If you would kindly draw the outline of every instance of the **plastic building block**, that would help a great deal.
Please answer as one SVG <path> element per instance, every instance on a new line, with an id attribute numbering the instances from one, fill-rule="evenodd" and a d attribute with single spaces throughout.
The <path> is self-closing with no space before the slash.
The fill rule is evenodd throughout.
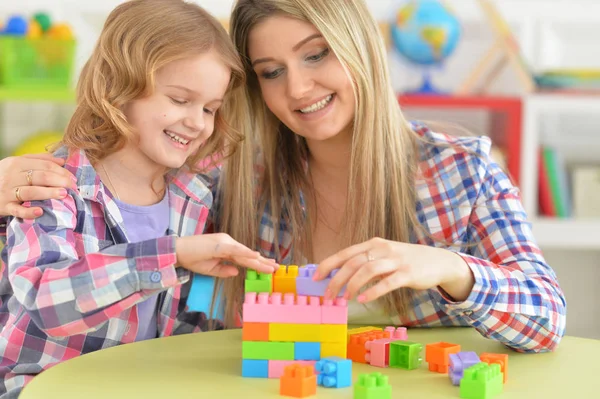
<path id="1" fill-rule="evenodd" d="M 397 336 L 405 336 L 401 333 L 397 333 L 395 332 L 393 337 L 389 338 L 383 338 L 365 342 L 366 353 L 365 358 L 366 362 L 371 365 L 377 367 L 382 367 L 384 368 L 389 366 L 389 346 L 390 342 L 401 340 L 405 339 L 398 339 Z"/>
<path id="2" fill-rule="evenodd" d="M 262 360 L 242 359 L 242 377 L 253 378 L 268 378 L 268 360 Z"/>
<path id="3" fill-rule="evenodd" d="M 408 370 L 418 369 L 422 362 L 421 353 L 423 346 L 419 343 L 408 341 L 399 340 L 397 341 L 390 342 L 389 353 L 389 366 L 393 368 L 400 368 Z"/>
<path id="4" fill-rule="evenodd" d="M 340 388 L 352 386 L 352 360 L 344 359 L 337 357 L 330 357 L 321 360 L 315 363 L 315 369 L 318 373 L 317 380 L 318 385 L 331 388 Z"/>
<path id="5" fill-rule="evenodd" d="M 272 274 L 265 274 L 259 273 L 253 270 L 248 270 L 246 275 L 245 284 L 245 293 L 253 292 L 258 293 L 271 293 L 273 287 Z"/>
<path id="6" fill-rule="evenodd" d="M 269 325 L 269 336 L 271 341 L 302 342 L 321 342 L 322 325 L 318 324 L 293 324 L 271 323 Z"/>
<path id="7" fill-rule="evenodd" d="M 347 343 L 347 329 L 348 329 L 346 324 L 321 324 L 321 335 L 320 342 L 335 343 Z"/>
<path id="8" fill-rule="evenodd" d="M 388 382 L 388 377 L 383 375 L 380 373 L 372 373 L 368 374 L 361 374 L 354 386 L 354 399 L 391 399 L 391 386 Z"/>
<path id="9" fill-rule="evenodd" d="M 375 331 L 383 331 L 383 329 L 381 328 L 370 326 L 366 327 L 362 327 L 351 329 L 348 330 L 348 338 L 352 335 L 359 334 L 364 332 Z"/>
<path id="10" fill-rule="evenodd" d="M 353 362 L 362 363 L 367 363 L 367 349 L 366 344 L 368 341 L 372 341 L 384 338 L 389 338 L 389 332 L 381 331 L 370 331 L 364 333 L 351 335 L 348 341 L 347 350 L 347 358 L 352 360 Z"/>
<path id="11" fill-rule="evenodd" d="M 316 297 L 296 296 L 290 293 L 285 294 L 277 293 L 246 293 L 243 308 L 243 322 L 278 323 L 311 324 L 321 324 L 321 311 L 320 298 Z"/>
<path id="12" fill-rule="evenodd" d="M 294 360 L 321 360 L 321 342 L 295 342 L 294 353 Z"/>
<path id="13" fill-rule="evenodd" d="M 337 298 L 334 300 L 323 300 L 322 309 L 322 315 L 321 324 L 343 324 L 347 325 L 348 317 L 348 308 L 347 301 L 342 298 Z"/>
<path id="14" fill-rule="evenodd" d="M 295 397 L 300 398 L 311 396 L 316 394 L 317 380 L 313 366 L 301 365 L 297 364 L 293 364 L 285 367 L 284 372 L 280 379 L 280 395 Z"/>
<path id="15" fill-rule="evenodd" d="M 500 365 L 501 370 L 503 374 L 503 381 L 505 384 L 507 380 L 508 368 L 508 354 L 483 353 L 480 355 L 480 360 L 488 364 L 493 364 L 495 363 Z"/>
<path id="16" fill-rule="evenodd" d="M 281 267 L 277 270 L 273 276 L 273 292 L 286 293 L 291 293 L 296 294 L 296 279 L 298 275 L 298 266 L 293 265 L 285 266 L 281 265 Z"/>
<path id="17" fill-rule="evenodd" d="M 384 331 L 390 332 L 390 339 L 397 340 L 408 340 L 407 330 L 406 327 L 399 327 L 397 328 L 393 326 L 389 326 L 384 329 Z"/>
<path id="18" fill-rule="evenodd" d="M 460 397 L 464 399 L 489 399 L 501 393 L 503 389 L 503 379 L 499 364 L 495 364 L 489 365 L 482 362 L 468 368 L 464 371 L 464 375 L 460 383 Z"/>
<path id="19" fill-rule="evenodd" d="M 337 270 L 332 271 L 329 276 L 320 281 L 313 281 L 313 276 L 318 266 L 313 264 L 309 264 L 298 269 L 298 276 L 296 280 L 296 291 L 298 295 L 317 296 L 321 297 L 325 296 L 325 292 L 332 278 L 337 272 Z M 338 296 L 342 296 L 345 292 L 345 285 L 338 294 Z"/>
<path id="20" fill-rule="evenodd" d="M 264 342 L 244 341 L 242 344 L 242 359 L 267 360 L 294 360 L 294 342 Z"/>
<path id="21" fill-rule="evenodd" d="M 321 358 L 331 357 L 336 356 L 334 357 L 347 358 L 347 344 L 345 340 L 344 342 L 334 343 L 321 343 Z"/>
<path id="22" fill-rule="evenodd" d="M 450 362 L 448 373 L 451 381 L 453 385 L 457 386 L 459 385 L 464 373 L 464 370 L 480 362 L 479 356 L 474 352 L 460 352 L 455 354 L 454 353 L 449 355 L 449 364 Z"/>
<path id="23" fill-rule="evenodd" d="M 429 365 L 429 370 L 433 372 L 446 373 L 448 372 L 449 362 L 449 355 L 452 353 L 459 353 L 461 348 L 460 345 L 444 342 L 436 342 L 438 343 L 426 344 L 426 360 Z"/>
<path id="24" fill-rule="evenodd" d="M 269 341 L 269 323 L 260 323 L 244 322 L 242 328 L 242 341 Z"/>
<path id="25" fill-rule="evenodd" d="M 277 360 L 268 360 L 268 378 L 279 378 L 284 375 L 284 371 L 286 367 L 293 364 L 309 366 L 313 369 L 316 362 L 315 360 L 309 361 L 299 361 L 293 360 L 295 361 Z"/>

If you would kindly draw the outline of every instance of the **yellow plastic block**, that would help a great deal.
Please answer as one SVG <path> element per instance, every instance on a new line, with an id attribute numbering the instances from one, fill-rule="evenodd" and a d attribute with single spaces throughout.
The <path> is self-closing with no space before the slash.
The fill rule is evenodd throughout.
<path id="1" fill-rule="evenodd" d="M 347 330 L 347 335 L 348 339 L 351 335 L 355 334 L 358 334 L 371 331 L 383 331 L 383 329 L 377 327 L 370 326 L 366 327 L 361 327 Z"/>
<path id="2" fill-rule="evenodd" d="M 296 279 L 298 275 L 298 266 L 294 265 L 290 265 L 286 267 L 285 265 L 280 265 L 280 268 L 276 272 L 273 277 L 273 292 L 287 293 L 291 293 L 296 294 Z"/>
<path id="3" fill-rule="evenodd" d="M 348 339 L 347 338 L 347 333 L 348 329 L 346 324 L 321 324 L 321 337 L 320 342 L 325 343 L 342 343 L 346 344 Z"/>
<path id="4" fill-rule="evenodd" d="M 341 343 L 321 343 L 321 353 L 320 351 L 321 358 L 336 356 L 345 359 L 347 355 L 347 342 Z"/>
<path id="5" fill-rule="evenodd" d="M 269 340 L 272 341 L 295 342 L 320 342 L 321 334 L 321 324 L 293 324 L 271 323 L 269 325 Z"/>

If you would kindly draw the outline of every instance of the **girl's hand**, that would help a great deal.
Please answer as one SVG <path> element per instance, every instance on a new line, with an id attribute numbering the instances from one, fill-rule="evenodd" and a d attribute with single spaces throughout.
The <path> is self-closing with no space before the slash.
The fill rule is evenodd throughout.
<path id="1" fill-rule="evenodd" d="M 440 287 L 456 301 L 464 301 L 473 289 L 474 277 L 467 263 L 457 254 L 448 250 L 422 245 L 408 244 L 377 238 L 349 247 L 331 256 L 320 263 L 315 274 L 315 281 L 321 280 L 335 269 L 340 269 L 330 282 L 326 296 L 335 297 L 346 284 L 346 299 L 354 298 L 365 286 L 373 284 L 358 296 L 357 300 L 362 303 L 372 301 L 398 288 L 407 287 L 419 290 Z"/>
<path id="2" fill-rule="evenodd" d="M 67 194 L 65 188 L 76 188 L 73 175 L 61 166 L 65 165 L 63 159 L 55 158 L 49 154 L 38 154 L 36 155 L 26 155 L 18 157 L 10 157 L 0 160 L 0 217 L 9 215 L 26 219 L 33 219 L 42 215 L 42 209 L 38 207 L 27 208 L 21 205 L 23 202 L 36 200 L 57 199 L 64 198 Z"/>
<path id="3" fill-rule="evenodd" d="M 278 264 L 273 260 L 264 258 L 257 252 L 252 250 L 236 241 L 228 235 L 223 233 L 216 233 L 177 238 L 176 245 L 177 264 L 195 273 L 219 277 L 232 277 L 239 273 L 237 266 L 248 268 L 264 273 L 272 273 L 278 268 Z"/>

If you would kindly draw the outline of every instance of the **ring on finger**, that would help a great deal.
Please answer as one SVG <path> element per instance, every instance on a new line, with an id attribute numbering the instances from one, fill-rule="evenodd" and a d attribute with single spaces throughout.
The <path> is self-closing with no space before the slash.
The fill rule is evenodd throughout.
<path id="1" fill-rule="evenodd" d="M 16 188 L 14 193 L 17 200 L 17 201 L 22 202 L 24 202 L 20 195 L 20 188 L 22 187 L 18 187 Z"/>
<path id="2" fill-rule="evenodd" d="M 371 262 L 375 260 L 374 256 L 372 255 L 370 251 L 366 251 L 365 254 L 368 262 Z"/>
<path id="3" fill-rule="evenodd" d="M 32 179 L 33 169 L 32 171 L 31 169 L 26 172 L 26 177 L 28 185 L 31 186 L 33 185 Z"/>

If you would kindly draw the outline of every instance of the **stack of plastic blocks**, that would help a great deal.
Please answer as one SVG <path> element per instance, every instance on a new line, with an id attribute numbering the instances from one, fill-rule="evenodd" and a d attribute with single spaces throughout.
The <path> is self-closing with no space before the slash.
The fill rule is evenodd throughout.
<path id="1" fill-rule="evenodd" d="M 347 324 L 348 312 L 347 303 L 344 299 L 324 300 L 324 292 L 333 274 L 321 282 L 313 282 L 312 277 L 317 266 L 311 265 L 301 268 L 293 266 L 283 266 L 272 276 L 249 271 L 245 283 L 246 294 L 243 310 L 242 376 L 258 378 L 279 378 L 283 375 L 285 367 L 293 364 L 314 366 L 320 360 L 331 357 L 346 358 L 347 340 Z"/>

